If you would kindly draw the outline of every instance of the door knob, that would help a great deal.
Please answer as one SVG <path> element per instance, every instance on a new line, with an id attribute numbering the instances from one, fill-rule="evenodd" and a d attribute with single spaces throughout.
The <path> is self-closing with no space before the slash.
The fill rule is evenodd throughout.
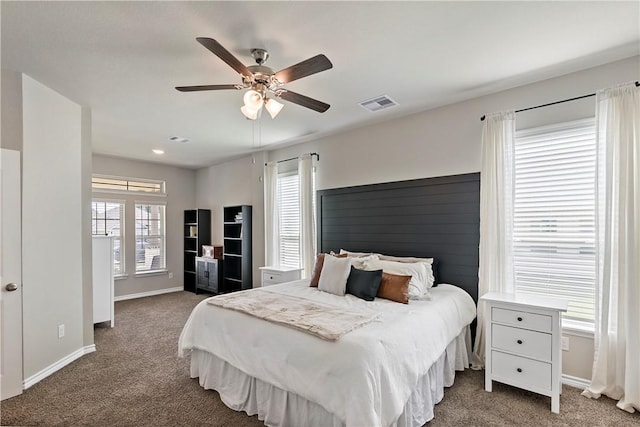
<path id="1" fill-rule="evenodd" d="M 14 283 L 10 283 L 5 286 L 5 289 L 10 292 L 18 289 L 18 285 Z"/>

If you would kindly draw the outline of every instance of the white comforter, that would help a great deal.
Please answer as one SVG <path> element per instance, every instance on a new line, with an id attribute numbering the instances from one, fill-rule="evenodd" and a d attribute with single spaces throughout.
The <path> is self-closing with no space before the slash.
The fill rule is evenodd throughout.
<path id="1" fill-rule="evenodd" d="M 454 286 L 442 284 L 431 290 L 432 301 L 412 301 L 407 305 L 378 298 L 370 303 L 350 295 L 342 297 L 320 291 L 308 286 L 308 279 L 262 288 L 271 292 L 310 299 L 342 307 L 346 310 L 372 310 L 384 313 L 381 319 L 345 335 L 337 341 L 326 341 L 300 331 L 265 321 L 246 314 L 207 304 L 205 300 L 196 306 L 187 321 L 179 340 L 179 355 L 184 356 L 187 350 L 196 348 L 214 354 L 249 375 L 317 403 L 344 421 L 347 426 L 388 426 L 398 418 L 417 383 L 448 345 L 475 317 L 475 306 L 469 294 Z"/>

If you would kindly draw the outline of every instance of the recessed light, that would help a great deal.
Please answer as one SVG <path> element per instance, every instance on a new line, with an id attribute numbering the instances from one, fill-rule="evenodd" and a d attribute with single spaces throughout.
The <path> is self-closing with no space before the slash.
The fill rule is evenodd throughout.
<path id="1" fill-rule="evenodd" d="M 189 142 L 189 139 L 187 138 L 182 137 L 178 136 L 173 136 L 168 139 L 171 141 L 181 143 L 185 143 Z"/>
<path id="2" fill-rule="evenodd" d="M 152 149 L 153 153 L 158 154 L 156 155 L 160 155 L 164 154 L 164 150 L 160 149 Z"/>

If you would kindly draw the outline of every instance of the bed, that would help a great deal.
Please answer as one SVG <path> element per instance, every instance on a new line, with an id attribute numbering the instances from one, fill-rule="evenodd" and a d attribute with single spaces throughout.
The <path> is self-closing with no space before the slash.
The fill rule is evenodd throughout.
<path id="1" fill-rule="evenodd" d="M 327 253 L 345 248 L 402 256 L 432 256 L 437 260 L 438 285 L 430 289 L 430 299 L 401 304 L 381 298 L 368 302 L 352 295 L 338 296 L 309 286 L 309 279 L 240 292 L 275 299 L 292 298 L 338 308 L 346 313 L 371 314 L 374 319 L 334 340 L 322 339 L 291 327 L 202 301 L 191 314 L 180 337 L 179 351 L 182 356 L 191 355 L 191 374 L 204 388 L 218 390 L 223 402 L 232 409 L 255 414 L 269 426 L 419 426 L 432 419 L 434 405 L 443 398 L 444 388 L 453 385 L 456 370 L 468 368 L 477 295 L 477 253 L 479 202 L 479 174 L 462 175 L 321 191 L 318 195 L 318 251 Z M 348 231 L 339 231 L 346 224 Z"/>

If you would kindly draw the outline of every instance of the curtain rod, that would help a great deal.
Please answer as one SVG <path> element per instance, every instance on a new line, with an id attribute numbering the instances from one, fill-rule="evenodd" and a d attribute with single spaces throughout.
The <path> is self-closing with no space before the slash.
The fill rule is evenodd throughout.
<path id="1" fill-rule="evenodd" d="M 594 96 L 596 95 L 596 93 L 592 93 L 586 95 L 575 97 L 554 102 L 544 104 L 536 106 L 520 109 L 514 112 L 517 113 L 530 110 L 549 106 L 558 104 L 577 100 Z M 634 86 L 638 87 L 640 86 L 640 82 L 636 81 Z M 486 117 L 484 114 L 479 120 L 484 121 Z"/>
<path id="2" fill-rule="evenodd" d="M 277 161 L 276 162 L 276 163 L 280 163 L 290 161 L 299 159 L 302 156 L 297 156 L 299 157 L 294 157 Z M 315 153 L 307 153 L 311 156 L 316 156 L 316 157 L 319 162 L 319 154 L 314 152 Z M 266 167 L 268 163 L 265 163 L 265 165 Z"/>

